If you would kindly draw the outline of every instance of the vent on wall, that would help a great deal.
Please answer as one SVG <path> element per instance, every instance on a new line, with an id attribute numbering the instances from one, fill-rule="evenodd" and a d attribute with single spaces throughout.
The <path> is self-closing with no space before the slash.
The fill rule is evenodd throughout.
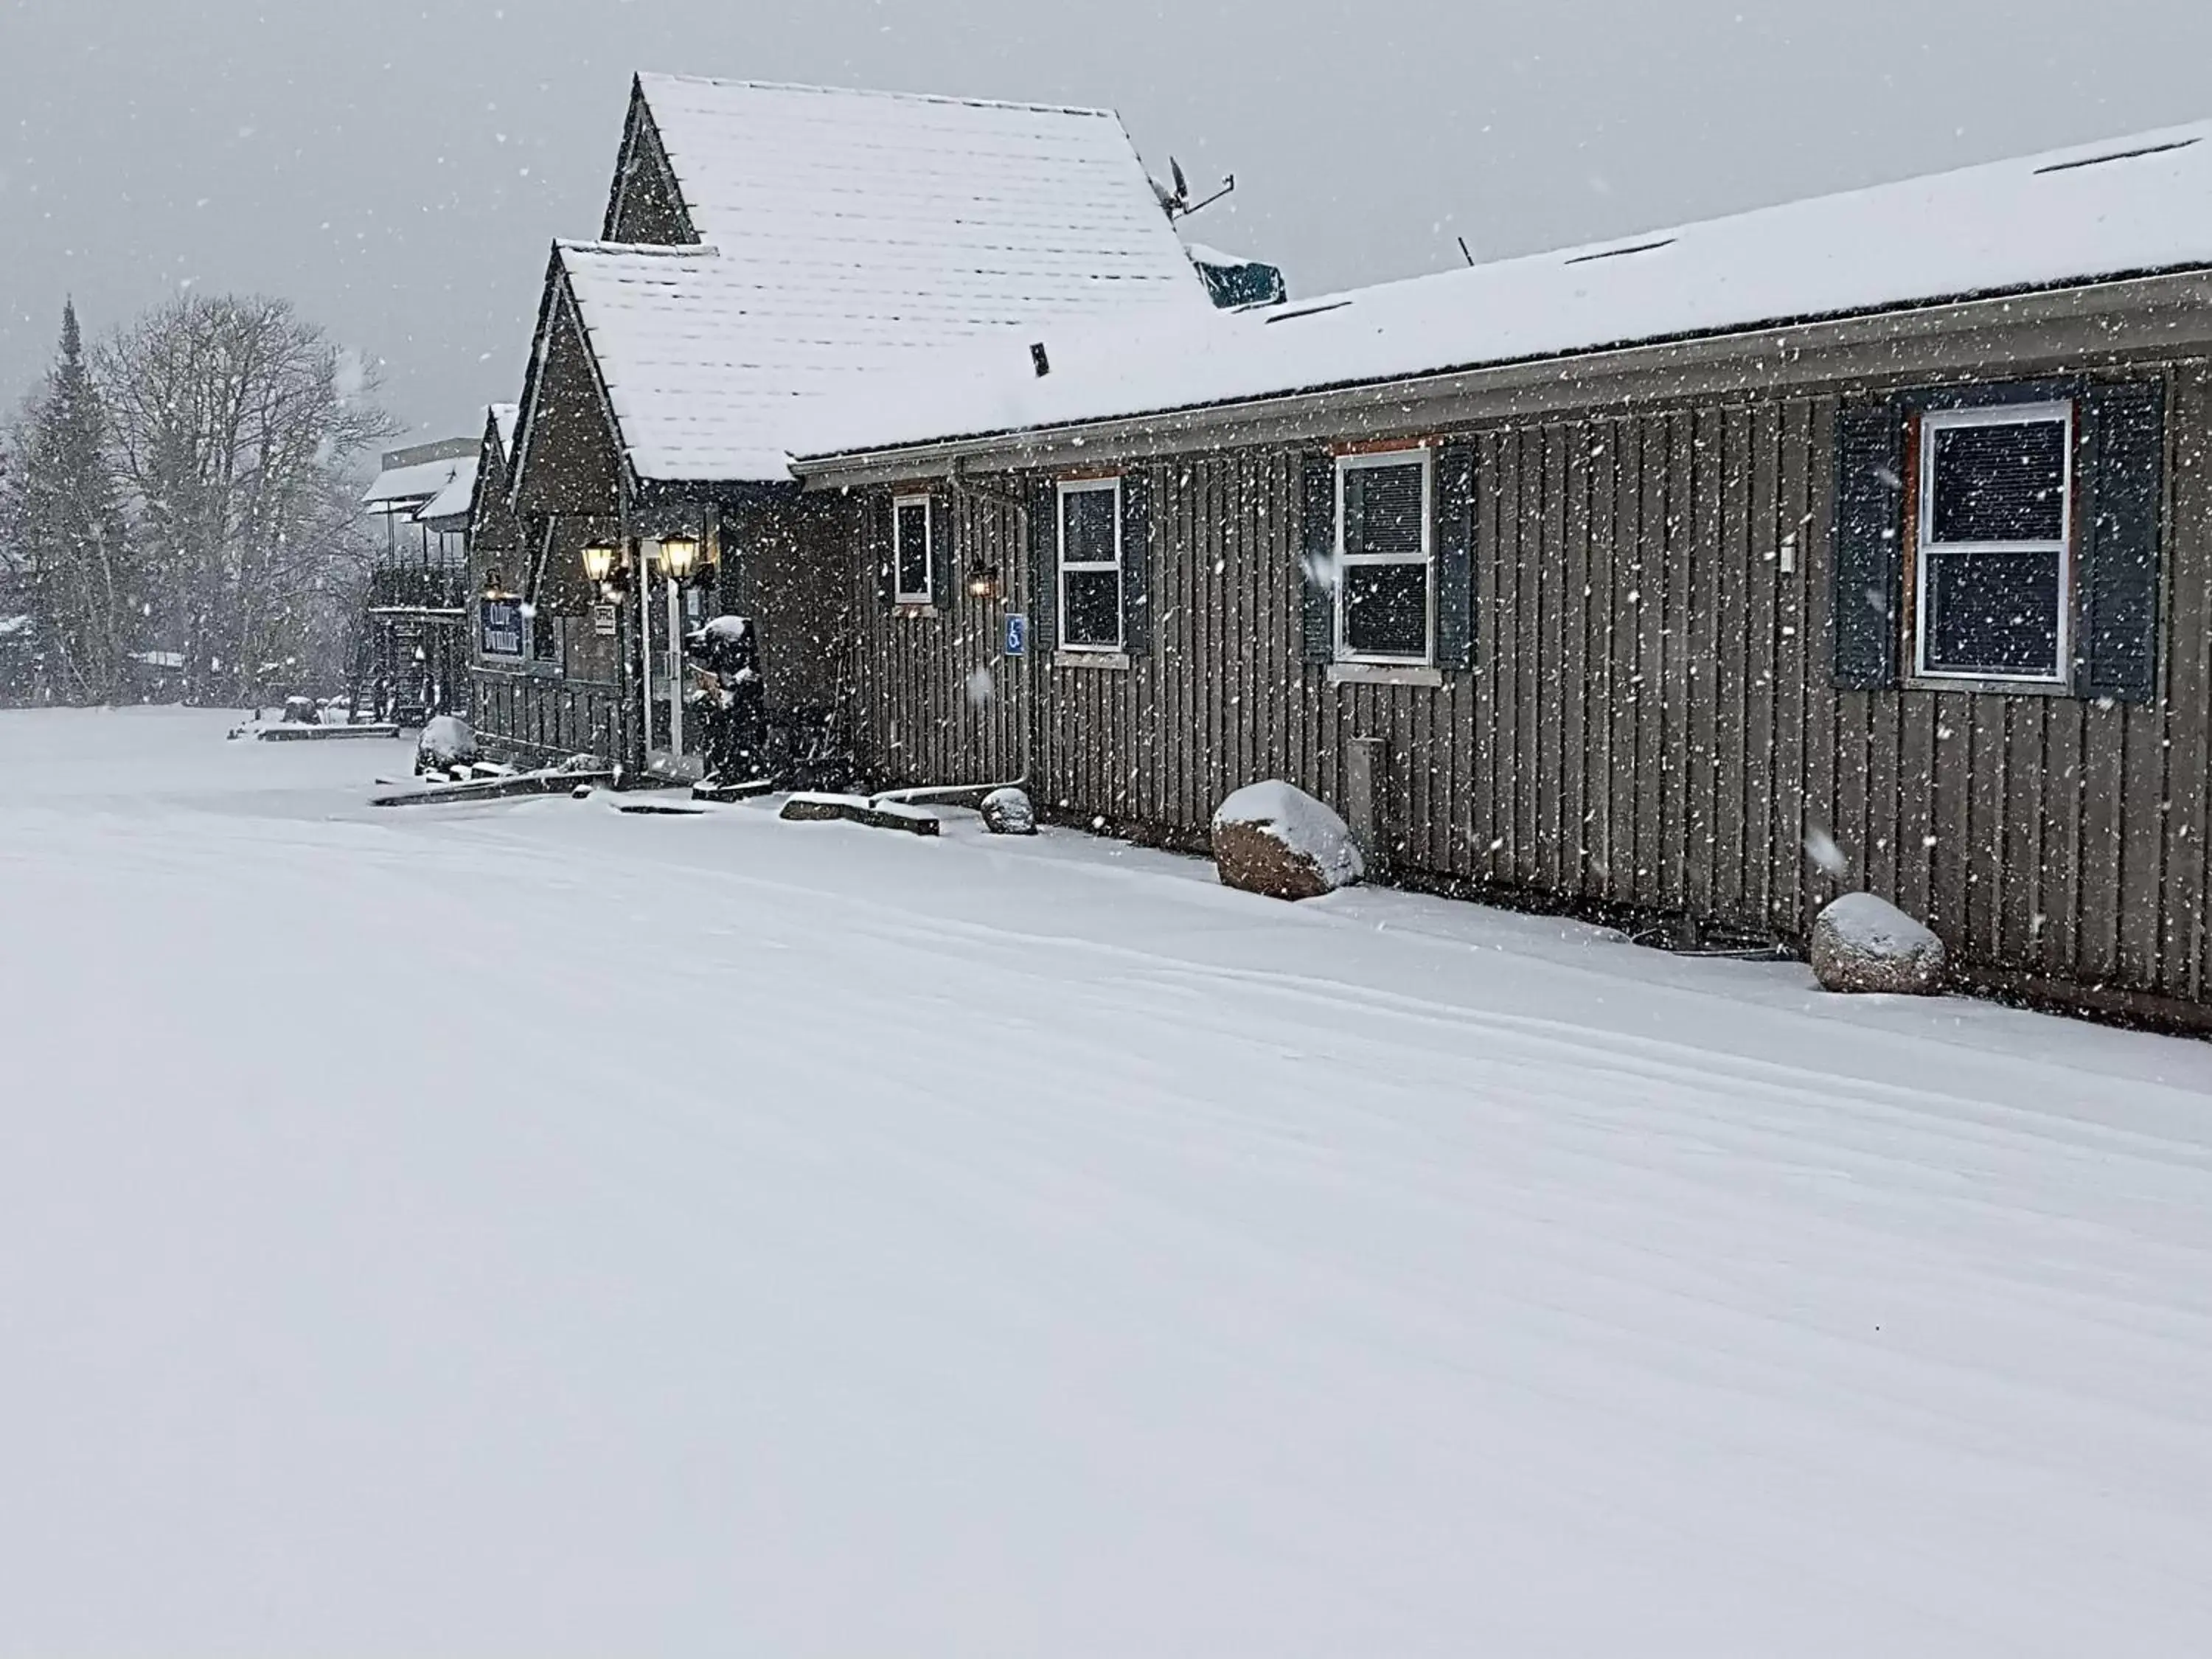
<path id="1" fill-rule="evenodd" d="M 2171 152 L 2187 148 L 2198 143 L 2198 137 L 2192 137 L 2104 155 L 2051 163 L 2034 169 L 2037 175 L 2053 173 Z"/>
<path id="2" fill-rule="evenodd" d="M 1656 250 L 1673 245 L 1676 239 L 1670 236 L 1626 246 L 1601 250 L 1573 256 L 1562 262 L 1570 265 L 1613 258 Z"/>

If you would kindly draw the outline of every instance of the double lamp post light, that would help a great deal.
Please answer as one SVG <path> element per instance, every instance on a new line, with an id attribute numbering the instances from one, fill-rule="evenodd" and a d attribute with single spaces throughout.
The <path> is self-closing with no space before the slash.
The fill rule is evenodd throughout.
<path id="1" fill-rule="evenodd" d="M 699 538 L 689 535 L 662 537 L 653 543 L 653 561 L 666 586 L 668 657 L 665 679 L 668 689 L 671 750 L 678 756 L 683 752 L 682 655 L 682 603 L 679 592 L 698 567 L 701 551 Z M 585 574 L 597 586 L 603 599 L 611 604 L 620 601 L 628 587 L 629 561 L 615 544 L 594 541 L 581 550 Z"/>
<path id="2" fill-rule="evenodd" d="M 614 543 L 595 542 L 584 546 L 581 557 L 586 575 L 599 589 L 602 598 L 610 602 L 618 600 L 626 590 L 629 560 Z M 698 566 L 701 549 L 699 539 L 686 534 L 659 538 L 653 543 L 655 567 L 673 587 L 688 580 Z"/>

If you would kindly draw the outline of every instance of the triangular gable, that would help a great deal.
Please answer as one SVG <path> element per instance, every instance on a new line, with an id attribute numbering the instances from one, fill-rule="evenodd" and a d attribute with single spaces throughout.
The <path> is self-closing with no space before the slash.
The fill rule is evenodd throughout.
<path id="1" fill-rule="evenodd" d="M 514 514 L 604 514 L 614 511 L 623 484 L 623 442 L 600 373 L 582 326 L 564 267 L 564 249 L 557 244 L 549 262 L 507 472 L 507 499 Z"/>
<path id="2" fill-rule="evenodd" d="M 639 245 L 696 245 L 700 240 L 642 86 L 634 76 L 621 148 L 600 233 L 601 241 Z"/>

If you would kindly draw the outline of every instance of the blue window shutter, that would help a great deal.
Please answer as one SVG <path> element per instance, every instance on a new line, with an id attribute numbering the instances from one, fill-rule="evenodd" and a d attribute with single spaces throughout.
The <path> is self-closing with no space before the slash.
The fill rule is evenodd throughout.
<path id="1" fill-rule="evenodd" d="M 1302 491 L 1303 512 L 1300 580 L 1302 586 L 1302 656 L 1307 663 L 1326 663 L 1334 660 L 1335 651 L 1336 556 L 1335 552 L 1337 469 L 1334 457 L 1323 452 L 1305 457 Z"/>
<path id="2" fill-rule="evenodd" d="M 1474 447 L 1468 442 L 1446 443 L 1438 453 L 1436 469 L 1437 501 L 1437 666 L 1447 670 L 1465 670 L 1472 667 L 1475 621 L 1474 595 L 1476 471 Z"/>
<path id="3" fill-rule="evenodd" d="M 2153 381 L 2092 386 L 2082 399 L 2089 513 L 2077 580 L 2076 686 L 2089 695 L 2142 703 L 2156 696 L 2160 576 L 2160 545 L 2165 441 L 2163 384 Z"/>
<path id="4" fill-rule="evenodd" d="M 894 607 L 896 598 L 894 530 L 894 507 L 890 491 L 878 491 L 869 497 L 864 507 L 868 529 L 866 541 L 876 563 L 878 602 L 886 610 Z"/>
<path id="5" fill-rule="evenodd" d="M 1058 586 L 1057 551 L 1059 501 L 1055 483 L 1048 478 L 1035 484 L 1030 496 L 1029 521 L 1030 576 L 1029 603 L 1030 649 L 1033 653 L 1048 654 L 1056 647 L 1056 613 Z"/>
<path id="6" fill-rule="evenodd" d="M 1123 633 L 1125 653 L 1133 657 L 1150 654 L 1155 631 L 1152 597 L 1152 527 L 1151 473 L 1141 466 L 1127 472 L 1121 480 Z"/>
<path id="7" fill-rule="evenodd" d="M 948 611 L 960 601 L 962 592 L 957 552 L 956 511 L 954 500 L 949 491 L 937 488 L 929 493 L 931 551 L 931 595 L 933 606 Z"/>
<path id="8" fill-rule="evenodd" d="M 1896 684 L 1903 564 L 1903 409 L 1894 400 L 1843 409 L 1837 415 L 1832 604 L 1832 676 L 1835 684 L 1850 689 L 1881 689 Z"/>

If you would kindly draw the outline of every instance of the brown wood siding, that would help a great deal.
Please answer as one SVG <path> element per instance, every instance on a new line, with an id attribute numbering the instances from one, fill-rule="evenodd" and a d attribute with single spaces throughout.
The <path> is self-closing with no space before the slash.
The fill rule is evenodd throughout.
<path id="1" fill-rule="evenodd" d="M 1341 806 L 1345 744 L 1358 736 L 1388 740 L 1387 819 L 1402 868 L 1570 899 L 1611 902 L 1799 938 L 1835 892 L 1863 884 L 1926 917 L 1966 965 L 2201 1000 L 2208 998 L 2207 836 L 2212 833 L 2212 487 L 2202 450 L 2212 422 L 2212 380 L 2198 363 L 2163 369 L 2168 397 L 2160 696 L 2146 706 L 1948 690 L 1838 690 L 1829 676 L 1835 395 L 1735 396 L 1669 408 L 1494 424 L 1473 432 L 1478 477 L 1474 667 L 1438 686 L 1336 684 L 1301 657 L 1299 454 L 1237 449 L 1152 462 L 1155 649 L 1124 670 L 1028 665 L 1038 683 L 1033 777 L 1039 801 L 1066 813 L 1195 843 L 1223 795 L 1256 777 L 1281 776 Z M 963 497 L 957 558 L 993 562 L 1010 578 L 1008 599 L 925 618 L 893 615 L 877 600 L 872 562 L 856 560 L 861 753 L 898 782 L 973 781 L 1018 771 L 1021 685 L 1007 684 L 997 634 L 1004 609 L 1029 609 L 1029 564 L 1017 510 Z M 980 717 L 956 693 L 978 668 L 1000 676 L 997 694 Z M 1847 865 L 1839 882 L 1807 855 L 1808 837 L 1832 836 Z"/>

